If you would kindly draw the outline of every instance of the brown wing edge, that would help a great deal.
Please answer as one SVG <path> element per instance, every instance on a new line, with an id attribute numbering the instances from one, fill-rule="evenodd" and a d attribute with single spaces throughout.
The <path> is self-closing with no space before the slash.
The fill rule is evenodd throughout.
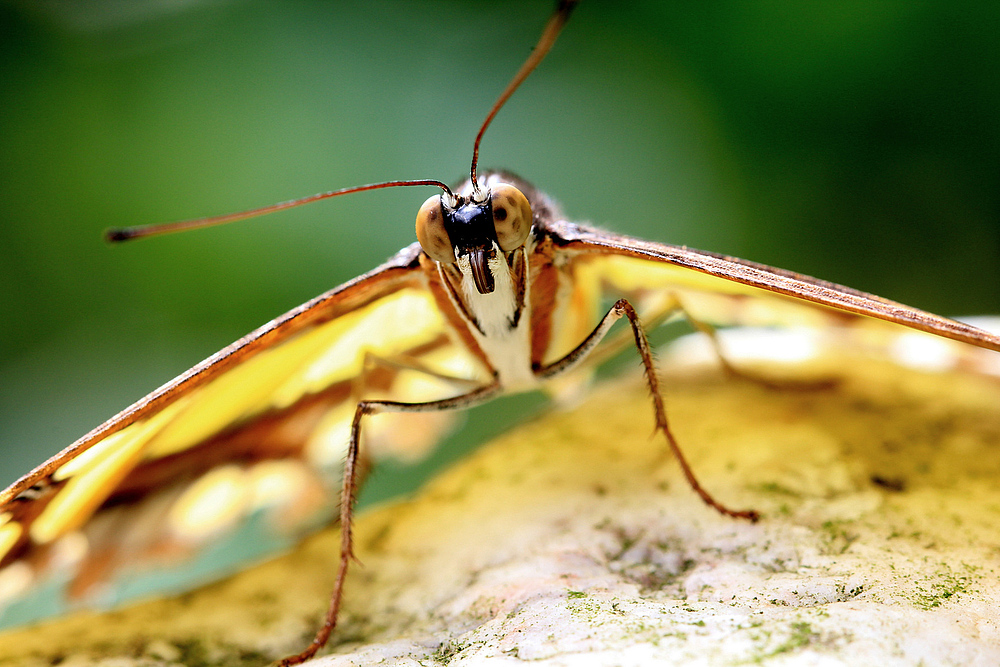
<path id="1" fill-rule="evenodd" d="M 97 442 L 172 402 L 187 392 L 202 385 L 226 370 L 263 350 L 284 340 L 306 327 L 327 321 L 409 285 L 418 275 L 420 248 L 417 242 L 402 250 L 378 267 L 320 295 L 272 320 L 224 348 L 132 404 L 26 474 L 0 493 L 0 509 L 19 495 Z"/>
<path id="2" fill-rule="evenodd" d="M 1000 337 L 971 325 L 922 311 L 891 300 L 827 281 L 750 261 L 715 253 L 636 239 L 564 221 L 555 221 L 545 225 L 555 242 L 568 250 L 609 252 L 621 255 L 655 260 L 825 306 L 904 325 L 919 330 L 994 351 L 1000 351 Z"/>

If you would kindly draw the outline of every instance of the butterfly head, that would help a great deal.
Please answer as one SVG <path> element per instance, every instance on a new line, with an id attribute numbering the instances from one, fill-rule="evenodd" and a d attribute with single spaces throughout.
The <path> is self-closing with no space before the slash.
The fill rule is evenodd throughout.
<path id="1" fill-rule="evenodd" d="M 421 206 L 416 219 L 416 229 L 418 240 L 425 253 L 437 262 L 449 264 L 467 259 L 475 285 L 480 294 L 490 294 L 496 286 L 489 262 L 501 253 L 510 253 L 523 246 L 531 231 L 532 210 L 527 198 L 519 189 L 506 183 L 495 182 L 479 192 L 473 191 L 468 194 L 446 194 L 432 196 Z"/>

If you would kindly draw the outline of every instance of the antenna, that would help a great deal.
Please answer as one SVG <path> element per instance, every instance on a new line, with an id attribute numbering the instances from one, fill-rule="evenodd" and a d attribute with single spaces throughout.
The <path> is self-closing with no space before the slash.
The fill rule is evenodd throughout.
<path id="1" fill-rule="evenodd" d="M 175 222 L 109 229 L 105 233 L 105 239 L 110 242 L 119 242 L 163 234 L 202 228 L 259 216 L 321 200 L 358 192 L 393 187 L 420 186 L 430 185 L 442 188 L 445 193 L 452 197 L 455 197 L 448 185 L 436 180 L 405 180 L 403 181 L 391 181 L 346 188 L 318 194 L 240 212 Z"/>
<path id="2" fill-rule="evenodd" d="M 471 167 L 471 179 L 474 196 L 478 200 L 481 194 L 477 180 L 477 170 L 479 150 L 483 135 L 500 109 L 523 82 L 540 63 L 551 49 L 579 0 L 560 0 L 555 11 L 547 23 L 539 40 L 530 55 L 494 104 L 482 125 L 475 139 Z"/>

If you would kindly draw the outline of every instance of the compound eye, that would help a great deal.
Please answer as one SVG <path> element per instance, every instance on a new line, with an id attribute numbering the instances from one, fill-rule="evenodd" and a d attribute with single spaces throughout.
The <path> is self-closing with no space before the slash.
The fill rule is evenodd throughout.
<path id="1" fill-rule="evenodd" d="M 426 200 L 420 208 L 416 218 L 416 232 L 417 238 L 422 248 L 427 255 L 437 262 L 448 264 L 455 261 L 454 247 L 444 226 L 444 217 L 441 195 L 434 195 Z"/>
<path id="2" fill-rule="evenodd" d="M 525 195 L 512 185 L 500 183 L 491 187 L 491 200 L 496 234 L 500 248 L 507 253 L 522 246 L 529 235 L 532 223 L 532 213 L 530 205 Z"/>

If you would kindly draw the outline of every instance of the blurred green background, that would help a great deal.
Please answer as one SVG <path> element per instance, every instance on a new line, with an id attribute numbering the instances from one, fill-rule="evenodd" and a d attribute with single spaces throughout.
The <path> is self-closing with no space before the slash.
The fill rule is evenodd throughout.
<path id="1" fill-rule="evenodd" d="M 362 194 L 235 225 L 112 247 L 100 240 L 104 228 L 232 212 L 339 187 L 400 178 L 460 179 L 468 169 L 472 138 L 490 105 L 529 52 L 552 8 L 548 1 L 295 2 L 5 0 L 0 5 L 0 481 L 5 484 L 128 404 L 259 324 L 370 268 L 412 240 L 414 211 L 430 192 L 410 189 Z M 561 201 L 570 217 L 650 239 L 711 249 L 826 278 L 945 314 L 1000 312 L 1000 2 L 620 2 L 584 1 L 551 55 L 500 114 L 484 141 L 482 164 L 513 169 Z"/>

